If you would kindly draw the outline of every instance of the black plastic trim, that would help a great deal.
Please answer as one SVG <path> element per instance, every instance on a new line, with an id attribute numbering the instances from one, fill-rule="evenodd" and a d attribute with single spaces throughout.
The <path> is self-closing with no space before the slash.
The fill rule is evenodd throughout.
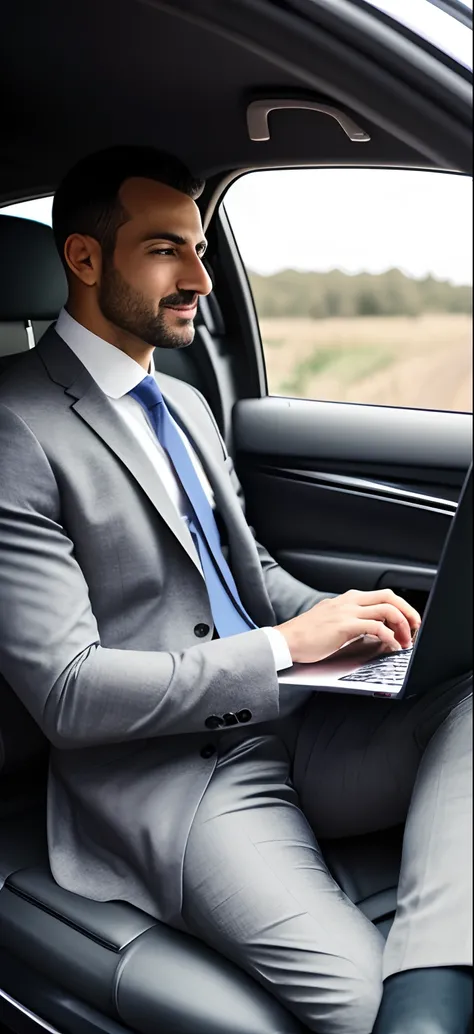
<path id="1" fill-rule="evenodd" d="M 349 492 L 343 488 L 300 480 L 280 478 L 277 471 L 269 475 L 238 464 L 237 471 L 244 487 L 248 519 L 258 538 L 273 555 L 284 550 L 295 550 L 311 553 L 315 551 L 341 556 L 348 554 L 376 560 L 380 557 L 392 557 L 397 563 L 433 566 L 437 564 L 452 518 L 446 509 L 412 506 L 378 495 L 367 496 L 361 492 Z M 318 584 L 317 588 L 335 591 L 330 584 Z"/>
<path id="2" fill-rule="evenodd" d="M 274 396 L 265 398 L 240 400 L 234 408 L 234 436 L 237 449 L 248 455 L 309 458 L 319 465 L 319 461 L 360 461 L 384 464 L 386 469 L 392 464 L 413 467 L 459 469 L 466 473 L 472 457 L 472 414 L 367 405 L 352 403 L 317 401 Z"/>
<path id="3" fill-rule="evenodd" d="M 456 512 L 457 502 L 449 499 L 445 499 L 414 492 L 381 482 L 370 482 L 365 479 L 310 470 L 278 467 L 278 477 L 321 485 L 330 489 L 341 490 L 350 495 L 356 493 L 370 498 L 375 497 L 401 505 L 411 506 L 436 512 L 443 512 L 451 516 Z M 261 465 L 260 470 L 266 474 L 275 474 L 274 468 Z"/>

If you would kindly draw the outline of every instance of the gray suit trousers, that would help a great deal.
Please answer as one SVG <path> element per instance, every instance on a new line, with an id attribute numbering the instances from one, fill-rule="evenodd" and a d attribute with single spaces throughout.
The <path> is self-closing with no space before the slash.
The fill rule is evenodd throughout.
<path id="1" fill-rule="evenodd" d="M 255 977 L 310 1029 L 321 1034 L 370 1034 L 379 1005 L 383 978 L 398 971 L 419 967 L 472 965 L 471 851 L 472 679 L 446 684 L 419 699 L 398 702 L 316 693 L 294 723 L 280 723 L 216 735 L 219 761 L 194 819 L 186 848 L 183 877 L 183 919 L 190 933 L 207 942 Z M 392 826 L 406 821 L 396 917 L 387 942 L 337 886 L 326 866 L 316 839 L 355 835 Z"/>

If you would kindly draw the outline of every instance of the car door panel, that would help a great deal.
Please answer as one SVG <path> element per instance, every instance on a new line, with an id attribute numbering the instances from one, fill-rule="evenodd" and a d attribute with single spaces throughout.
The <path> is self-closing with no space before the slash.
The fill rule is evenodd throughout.
<path id="1" fill-rule="evenodd" d="M 238 402 L 234 411 L 234 442 L 237 470 L 245 491 L 248 517 L 259 538 L 288 571 L 314 587 L 339 593 L 355 586 L 364 589 L 391 587 L 424 607 L 471 455 L 471 419 L 469 415 L 269 397 Z"/>

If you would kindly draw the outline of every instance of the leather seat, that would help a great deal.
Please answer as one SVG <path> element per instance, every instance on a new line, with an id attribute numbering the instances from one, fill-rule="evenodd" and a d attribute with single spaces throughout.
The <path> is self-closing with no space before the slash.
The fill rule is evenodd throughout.
<path id="1" fill-rule="evenodd" d="M 2 844 L 0 851 L 0 878 L 7 876 L 0 894 L 0 986 L 37 1014 L 43 1002 L 43 1017 L 57 1024 L 85 1011 L 95 1030 L 108 1031 L 107 1019 L 118 1021 L 122 1026 L 112 1029 L 154 1034 L 161 1030 L 167 1034 L 304 1034 L 301 1025 L 245 973 L 194 938 L 169 928 L 135 907 L 122 902 L 94 902 L 64 890 L 54 882 L 47 863 L 44 809 L 0 821 Z M 385 934 L 389 928 L 395 904 L 395 888 L 400 837 L 395 830 L 389 836 L 381 834 L 323 845 L 340 883 Z M 64 991 L 68 993 L 66 1011 L 64 1007 Z M 361 900 L 361 890 L 370 892 Z"/>
<path id="2" fill-rule="evenodd" d="M 46 865 L 18 869 L 8 878 L 0 894 L 0 985 L 16 997 L 20 989 L 22 1003 L 38 1008 L 35 1002 L 25 1001 L 25 962 L 29 971 L 42 977 L 50 999 L 49 1019 L 58 1022 L 57 1001 L 65 988 L 77 1001 L 85 1000 L 100 1029 L 107 1029 L 99 1017 L 115 1019 L 128 1029 L 146 1034 L 180 1031 L 192 1034 L 295 1034 L 303 1028 L 249 977 L 195 939 L 167 927 L 137 908 L 121 902 L 105 903 L 88 901 L 57 886 Z"/>
<path id="3" fill-rule="evenodd" d="M 191 936 L 170 929 L 142 911 L 123 902 L 93 902 L 60 888 L 49 871 L 46 841 L 45 793 L 48 744 L 0 675 L 0 1008 L 16 1008 L 4 995 L 63 1031 L 80 1034 L 175 1034 L 303 1034 L 303 1028 L 282 1006 L 248 975 Z M 0 215 L 0 246 L 10 256 L 7 277 L 0 286 L 0 343 L 3 356 L 9 356 L 9 327 L 24 328 L 35 321 L 46 323 L 54 319 L 64 299 L 64 277 L 48 226 Z M 386 935 L 393 917 L 400 860 L 401 831 L 397 830 L 322 845 L 329 866 L 343 890 Z M 33 342 L 24 335 L 25 348 Z"/>

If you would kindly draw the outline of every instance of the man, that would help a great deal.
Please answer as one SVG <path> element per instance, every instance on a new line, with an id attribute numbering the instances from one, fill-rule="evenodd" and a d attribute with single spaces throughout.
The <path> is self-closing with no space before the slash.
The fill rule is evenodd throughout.
<path id="1" fill-rule="evenodd" d="M 197 300 L 212 288 L 202 261 L 206 245 L 195 200 L 201 188 L 178 161 L 146 148 L 122 147 L 91 156 L 70 171 L 56 193 L 52 225 L 69 284 L 67 307 L 36 349 L 21 360 L 0 386 L 2 672 L 52 743 L 49 800 L 49 848 L 53 875 L 67 889 L 98 900 L 124 899 L 205 940 L 255 976 L 309 1027 L 321 1034 L 370 1034 L 385 985 L 376 1031 L 452 1034 L 468 1015 L 470 953 L 468 835 L 470 681 L 441 687 L 420 701 L 394 704 L 320 694 L 310 699 L 303 716 L 301 698 L 281 697 L 276 672 L 296 661 L 318 661 L 361 632 L 374 634 L 391 647 L 406 647 L 421 618 L 404 600 L 389 591 L 349 592 L 335 598 L 312 591 L 285 573 L 253 539 L 242 512 L 233 468 L 206 402 L 193 388 L 164 376 L 154 379 L 153 348 L 183 348 L 193 340 Z M 315 839 L 390 827 L 407 817 L 398 915 L 385 950 L 380 935 L 331 879 Z"/>

